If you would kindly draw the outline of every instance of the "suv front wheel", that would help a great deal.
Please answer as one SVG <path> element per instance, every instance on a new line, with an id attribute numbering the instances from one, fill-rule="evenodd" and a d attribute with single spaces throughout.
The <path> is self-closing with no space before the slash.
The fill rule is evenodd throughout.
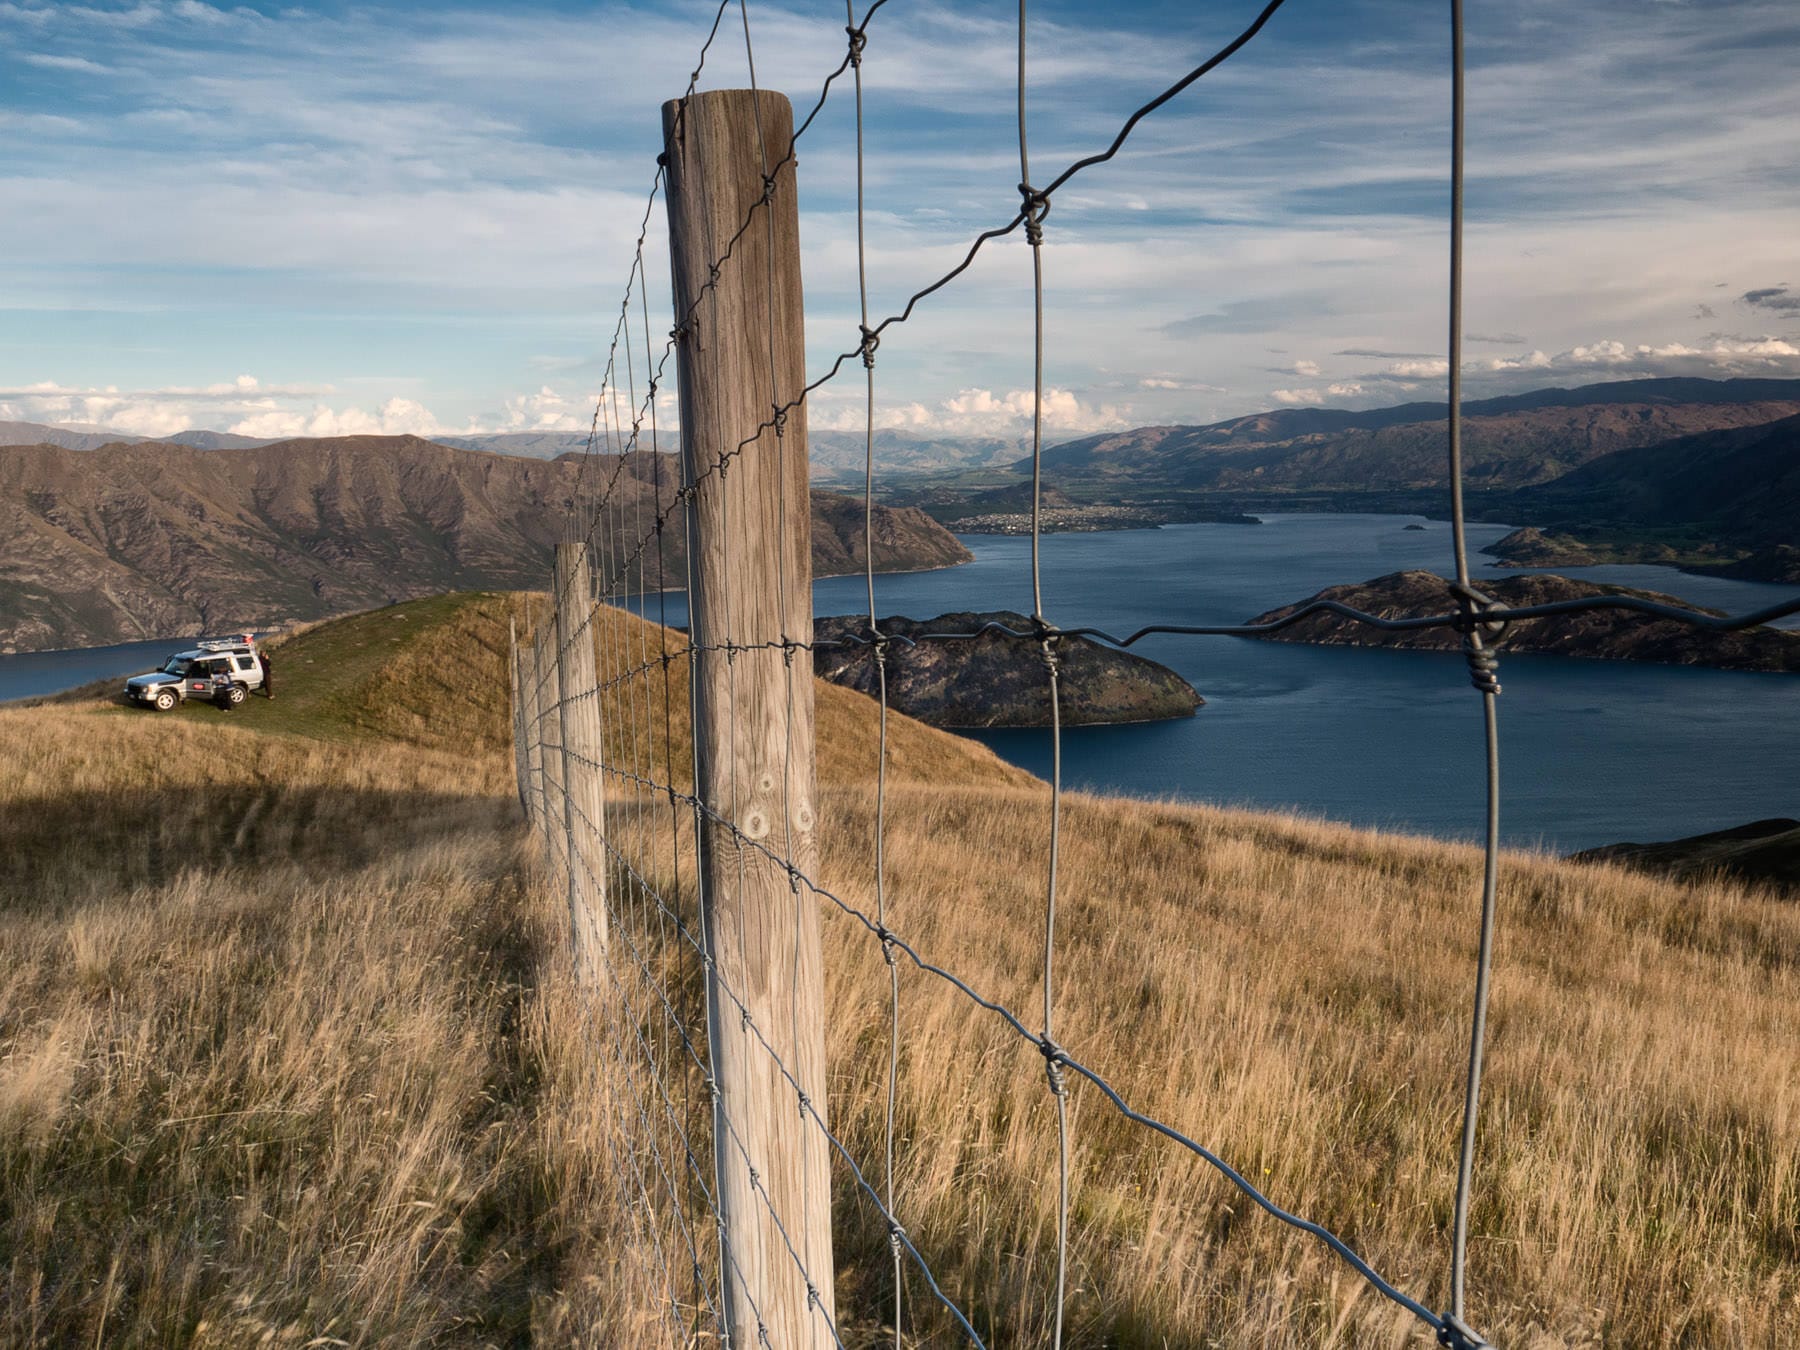
<path id="1" fill-rule="evenodd" d="M 178 697 L 173 690 L 165 688 L 156 693 L 153 702 L 156 709 L 165 712 L 173 709 L 178 701 Z"/>

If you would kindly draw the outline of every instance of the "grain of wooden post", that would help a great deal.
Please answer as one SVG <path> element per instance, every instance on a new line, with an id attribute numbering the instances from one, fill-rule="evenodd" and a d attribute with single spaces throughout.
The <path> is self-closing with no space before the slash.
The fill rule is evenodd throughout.
<path id="1" fill-rule="evenodd" d="M 539 670 L 541 767 L 544 790 L 544 816 L 540 823 L 552 865 L 560 868 L 566 861 L 566 840 L 561 826 L 564 819 L 560 714 L 561 690 L 555 626 L 554 621 L 540 626 L 535 641 Z"/>
<path id="2" fill-rule="evenodd" d="M 578 542 L 558 543 L 555 558 L 555 627 L 562 694 L 559 729 L 562 746 L 563 817 L 561 822 L 569 862 L 567 888 L 579 979 L 591 987 L 597 986 L 607 940 L 605 819 L 602 765 L 603 749 L 592 618 L 594 604 L 586 544 Z"/>
<path id="3" fill-rule="evenodd" d="M 765 176 L 791 145 L 792 108 L 779 93 L 732 90 L 700 94 L 663 108 L 675 313 L 687 317 L 678 348 L 684 469 L 697 489 L 687 505 L 693 570 L 696 785 L 706 809 L 739 831 L 709 822 L 701 836 L 705 934 L 718 974 L 708 993 L 714 1070 L 729 1130 L 715 1129 L 715 1156 L 730 1259 L 724 1273 L 732 1346 L 756 1347 L 758 1317 L 774 1347 L 818 1350 L 833 1343 L 827 1320 L 835 1321 L 827 1144 L 758 1034 L 772 1046 L 822 1119 L 826 1116 L 820 936 L 816 905 L 770 853 L 816 875 L 813 691 L 809 656 L 760 645 L 810 641 L 812 616 L 806 412 L 802 405 L 736 453 L 804 384 L 802 306 L 794 165 L 786 164 L 714 279 L 713 265 L 765 191 Z M 743 1027 L 740 1000 L 757 1030 Z"/>
<path id="4" fill-rule="evenodd" d="M 542 830 L 546 799 L 546 791 L 543 771 L 541 677 L 538 658 L 540 645 L 535 639 L 520 646 L 520 658 L 525 749 L 527 809 L 528 819 L 533 828 Z"/>
<path id="5" fill-rule="evenodd" d="M 530 816 L 529 779 L 523 700 L 524 682 L 521 653 L 517 637 L 516 619 L 509 619 L 509 643 L 508 666 L 515 780 L 522 811 L 528 820 Z"/>

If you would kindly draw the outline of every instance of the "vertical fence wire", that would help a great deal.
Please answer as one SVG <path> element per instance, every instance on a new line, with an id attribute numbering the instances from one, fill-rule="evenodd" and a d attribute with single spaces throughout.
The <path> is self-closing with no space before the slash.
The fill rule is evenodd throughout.
<path id="1" fill-rule="evenodd" d="M 1062 802 L 1062 738 L 1058 640 L 1045 613 L 1041 568 L 1044 339 L 1043 223 L 1049 203 L 1032 188 L 1028 147 L 1027 106 L 1027 0 L 1019 0 L 1016 92 L 1021 194 L 1032 267 L 1033 329 L 1033 389 L 1031 441 L 1032 487 L 1030 572 L 1034 623 L 1043 635 L 1040 647 L 1047 679 L 1047 699 L 1050 716 L 1052 764 L 1042 950 L 1042 1028 L 1040 1048 L 1044 1057 L 1047 1086 L 1053 1098 L 1057 1137 L 1057 1191 L 1056 1264 L 1052 1345 L 1059 1350 L 1063 1343 L 1067 1290 L 1070 1200 L 1070 1125 L 1067 1087 L 1054 1034 L 1055 943 Z"/>

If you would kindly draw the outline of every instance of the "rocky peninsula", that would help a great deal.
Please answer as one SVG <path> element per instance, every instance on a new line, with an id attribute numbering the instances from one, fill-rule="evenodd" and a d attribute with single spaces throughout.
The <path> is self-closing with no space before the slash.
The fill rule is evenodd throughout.
<path id="1" fill-rule="evenodd" d="M 1497 641 L 1497 650 L 1777 673 L 1800 671 L 1800 633 L 1762 627 L 1728 634 L 1693 628 L 1680 622 L 1626 610 L 1596 610 L 1521 621 L 1511 625 Z M 1248 623 L 1271 623 L 1316 600 L 1331 600 L 1389 619 L 1449 612 L 1456 607 L 1445 579 L 1427 571 L 1404 571 L 1359 584 L 1330 587 L 1303 601 L 1256 616 Z M 1388 632 L 1334 614 L 1320 612 L 1266 637 L 1270 640 L 1336 645 L 1380 646 L 1416 650 L 1458 650 L 1461 636 L 1446 627 Z M 1551 574 L 1532 574 L 1480 582 L 1480 589 L 1498 602 L 1518 607 L 1603 595 L 1631 595 L 1677 606 L 1685 602 L 1664 594 L 1578 581 Z"/>
<path id="2" fill-rule="evenodd" d="M 989 631 L 967 641 L 890 642 L 886 664 L 888 703 L 897 710 L 936 726 L 950 728 L 1027 727 L 1050 725 L 1047 677 L 1039 641 Z M 1065 726 L 1152 721 L 1192 716 L 1205 700 L 1178 674 L 1152 661 L 1081 638 L 1063 638 L 1059 645 L 1061 721 Z M 992 622 L 1028 634 L 1032 620 L 1014 611 L 954 612 L 921 621 L 893 615 L 879 621 L 880 632 L 894 639 L 910 639 L 924 633 L 971 633 Z M 855 643 L 814 651 L 815 674 L 873 697 L 879 692 L 878 675 L 871 645 Z M 861 615 L 819 618 L 815 623 L 815 642 L 824 644 L 868 635 L 868 619 Z"/>
<path id="3" fill-rule="evenodd" d="M 1574 861 L 1610 862 L 1685 879 L 1720 874 L 1768 884 L 1793 892 L 1800 892 L 1800 819 L 1772 818 L 1729 829 L 1658 843 L 1618 843 L 1570 854 Z"/>

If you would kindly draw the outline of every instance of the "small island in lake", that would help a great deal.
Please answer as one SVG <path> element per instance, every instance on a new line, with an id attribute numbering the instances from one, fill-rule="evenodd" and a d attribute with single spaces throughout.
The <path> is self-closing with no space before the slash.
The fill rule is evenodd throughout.
<path id="1" fill-rule="evenodd" d="M 1678 621 L 1626 610 L 1594 610 L 1515 622 L 1493 645 L 1499 650 L 1764 672 L 1800 672 L 1800 633 L 1760 627 L 1734 633 L 1695 629 Z M 1393 573 L 1361 584 L 1330 587 L 1303 601 L 1254 617 L 1251 624 L 1272 623 L 1317 600 L 1331 600 L 1388 619 L 1452 612 L 1457 606 L 1444 578 L 1421 570 Z M 1385 631 L 1333 613 L 1320 612 L 1265 637 L 1270 640 L 1339 645 L 1377 646 L 1421 650 L 1459 650 L 1461 636 L 1449 628 Z M 1605 595 L 1628 595 L 1696 609 L 1669 595 L 1573 580 L 1550 573 L 1481 580 L 1478 588 L 1497 602 L 1517 607 Z"/>
<path id="2" fill-rule="evenodd" d="M 950 728 L 1049 726 L 1048 680 L 1038 639 L 989 631 L 967 641 L 890 642 L 886 664 L 888 703 L 892 708 L 933 725 Z M 1060 714 L 1065 726 L 1154 721 L 1192 716 L 1204 701 L 1181 676 L 1155 662 L 1078 637 L 1065 637 L 1059 644 Z M 970 633 L 992 622 L 1029 634 L 1031 618 L 1011 611 L 949 613 L 924 621 L 895 616 L 879 620 L 880 632 L 896 640 L 926 633 Z M 862 641 L 814 651 L 815 674 L 873 697 L 880 691 L 873 648 Z M 868 637 L 865 615 L 817 618 L 816 644 Z"/>

